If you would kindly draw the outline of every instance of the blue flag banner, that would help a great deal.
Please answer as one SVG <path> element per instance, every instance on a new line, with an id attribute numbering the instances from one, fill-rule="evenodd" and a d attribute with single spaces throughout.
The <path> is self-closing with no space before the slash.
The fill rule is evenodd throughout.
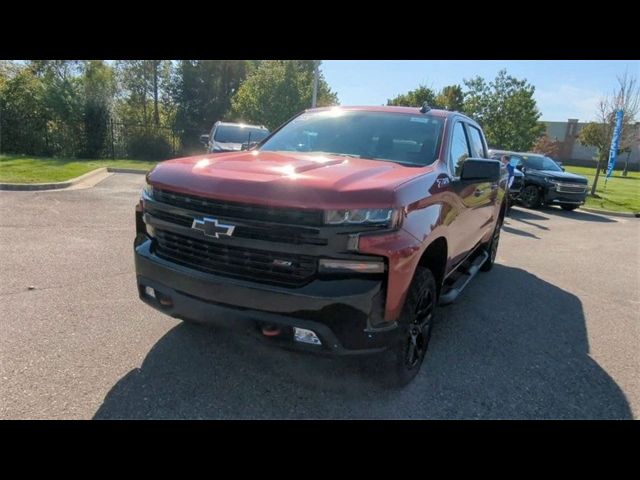
<path id="1" fill-rule="evenodd" d="M 606 178 L 608 178 L 611 176 L 615 166 L 618 148 L 619 148 L 620 139 L 622 128 L 623 114 L 623 110 L 621 109 L 616 111 L 616 122 L 613 134 L 612 139 L 610 150 L 608 166 Z"/>

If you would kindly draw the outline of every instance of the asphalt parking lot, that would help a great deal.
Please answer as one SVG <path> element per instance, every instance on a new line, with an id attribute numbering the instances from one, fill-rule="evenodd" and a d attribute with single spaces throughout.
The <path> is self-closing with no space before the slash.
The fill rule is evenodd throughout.
<path id="1" fill-rule="evenodd" d="M 474 419 L 478 418 L 557 419 L 627 419 L 640 417 L 640 220 L 553 209 L 535 211 L 515 208 L 504 228 L 496 266 L 490 273 L 479 275 L 455 304 L 439 309 L 430 349 L 419 377 L 404 390 L 388 390 L 362 363 L 285 351 L 229 331 L 189 325 L 163 315 L 143 304 L 137 296 L 133 263 L 134 209 L 144 177 L 117 173 L 91 189 L 53 192 L 0 192 L 0 419 L 214 418 L 329 418 Z"/>

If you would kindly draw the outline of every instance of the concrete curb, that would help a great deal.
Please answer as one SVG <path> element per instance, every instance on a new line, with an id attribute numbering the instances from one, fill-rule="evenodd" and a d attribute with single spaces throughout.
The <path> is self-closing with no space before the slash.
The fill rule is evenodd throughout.
<path id="1" fill-rule="evenodd" d="M 87 183 L 97 179 L 98 178 L 102 179 L 108 172 L 106 167 L 102 167 L 91 171 L 87 173 L 72 179 L 63 182 L 47 183 L 17 184 L 18 183 L 0 183 L 0 190 L 36 191 L 37 190 L 55 190 L 68 188 L 81 183 Z"/>
<path id="2" fill-rule="evenodd" d="M 149 171 L 145 170 L 124 168 L 102 167 L 77 177 L 63 182 L 45 183 L 0 183 L 0 190 L 17 191 L 45 191 L 78 188 L 88 188 L 92 187 L 109 176 L 114 173 L 124 173 L 145 174 Z"/>
<path id="3" fill-rule="evenodd" d="M 107 167 L 107 171 L 111 173 L 120 173 L 141 174 L 145 174 L 149 172 L 149 170 L 145 170 L 128 168 L 123 168 Z"/>
<path id="4" fill-rule="evenodd" d="M 640 218 L 640 213 L 620 212 L 609 211 L 591 208 L 580 207 L 579 209 L 587 212 L 600 214 L 612 216 L 631 218 Z"/>

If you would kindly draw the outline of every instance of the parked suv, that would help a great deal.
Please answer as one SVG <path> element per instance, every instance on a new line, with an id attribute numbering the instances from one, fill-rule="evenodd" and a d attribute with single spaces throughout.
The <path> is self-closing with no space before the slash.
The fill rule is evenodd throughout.
<path id="1" fill-rule="evenodd" d="M 260 142 L 268 136 L 270 132 L 263 126 L 249 125 L 238 123 L 231 123 L 218 121 L 213 126 L 210 134 L 201 135 L 200 140 L 207 148 L 207 153 L 217 153 L 235 151 L 245 149 Z"/>
<path id="2" fill-rule="evenodd" d="M 565 210 L 571 211 L 577 208 L 585 202 L 588 186 L 588 181 L 586 177 L 566 172 L 552 158 L 539 154 L 514 152 L 498 150 L 491 150 L 489 155 L 494 156 L 509 155 L 512 163 L 516 168 L 524 173 L 524 184 L 517 200 L 528 208 L 538 208 L 541 204 L 548 205 L 558 204 Z"/>
<path id="3" fill-rule="evenodd" d="M 307 110 L 293 118 L 251 151 L 189 157 L 159 163 L 149 175 L 137 209 L 137 234 L 134 244 L 138 291 L 142 301 L 167 314 L 187 321 L 242 326 L 264 340 L 319 353 L 342 354 L 381 353 L 371 364 L 380 367 L 391 361 L 390 376 L 401 386 L 414 378 L 423 361 L 430 340 L 436 305 L 452 302 L 479 270 L 490 271 L 495 261 L 505 209 L 505 178 L 500 162 L 488 159 L 485 137 L 478 123 L 459 113 L 425 108 L 401 107 L 336 107 Z"/>

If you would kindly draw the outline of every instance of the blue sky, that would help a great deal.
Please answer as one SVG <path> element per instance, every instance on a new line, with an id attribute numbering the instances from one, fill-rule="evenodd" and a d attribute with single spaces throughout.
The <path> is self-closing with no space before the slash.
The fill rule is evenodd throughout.
<path id="1" fill-rule="evenodd" d="M 413 89 L 422 84 L 437 90 L 449 84 L 462 84 L 463 79 L 479 76 L 491 81 L 500 69 L 505 68 L 510 75 L 527 80 L 536 87 L 535 97 L 544 121 L 564 121 L 570 118 L 577 118 L 581 121 L 593 120 L 598 101 L 604 94 L 610 94 L 617 84 L 616 76 L 628 71 L 640 79 L 640 61 L 607 60 L 603 61 L 581 60 L 525 60 L 521 61 L 485 60 L 324 60 L 321 67 L 325 78 L 333 90 L 337 92 L 341 105 L 383 105 L 390 98 Z"/>

